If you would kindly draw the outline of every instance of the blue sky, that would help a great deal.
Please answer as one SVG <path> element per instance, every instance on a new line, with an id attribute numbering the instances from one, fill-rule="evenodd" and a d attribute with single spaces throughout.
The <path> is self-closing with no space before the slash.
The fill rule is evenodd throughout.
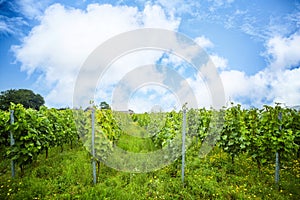
<path id="1" fill-rule="evenodd" d="M 182 33 L 193 39 L 208 52 L 219 71 L 224 86 L 226 101 L 232 101 L 248 106 L 254 106 L 259 107 L 264 104 L 284 103 L 288 106 L 300 105 L 300 0 L 255 0 L 251 1 L 241 0 L 203 0 L 199 1 L 187 0 L 156 0 L 148 1 L 136 0 L 102 1 L 76 0 L 70 1 L 42 0 L 37 2 L 32 0 L 0 0 L 0 92 L 9 89 L 27 88 L 43 95 L 46 101 L 46 105 L 52 107 L 72 106 L 72 93 L 74 89 L 74 83 L 80 67 L 91 51 L 107 39 L 125 31 L 146 27 L 151 28 L 164 28 Z M 147 105 L 147 97 L 140 101 L 138 96 L 131 100 L 136 105 L 140 103 L 138 107 L 133 105 L 133 109 L 143 110 L 145 108 L 150 109 L 152 104 Z M 110 101 L 105 91 L 99 91 L 100 100 Z M 118 80 L 120 70 L 116 70 L 108 78 Z M 158 58 L 149 54 L 149 60 Z M 136 90 L 135 94 L 148 94 Z M 156 98 L 161 98 L 162 93 L 158 93 Z M 210 106 L 208 101 L 202 106 Z M 195 89 L 197 84 L 191 83 Z"/>

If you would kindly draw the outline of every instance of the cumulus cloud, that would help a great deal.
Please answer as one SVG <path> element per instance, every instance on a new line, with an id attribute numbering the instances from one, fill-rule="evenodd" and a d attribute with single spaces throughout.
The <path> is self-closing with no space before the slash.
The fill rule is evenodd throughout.
<path id="1" fill-rule="evenodd" d="M 45 13 L 39 17 L 40 23 L 32 29 L 28 36 L 24 38 L 21 45 L 12 47 L 18 61 L 22 63 L 21 70 L 25 71 L 29 74 L 36 72 L 40 73 L 39 84 L 48 87 L 49 92 L 45 98 L 48 106 L 65 106 L 72 105 L 72 96 L 77 75 L 81 66 L 89 54 L 99 45 L 108 39 L 123 32 L 143 27 L 162 28 L 172 30 L 176 30 L 179 25 L 179 19 L 166 15 L 162 8 L 156 5 L 146 5 L 143 11 L 139 11 L 137 7 L 121 6 L 114 6 L 107 4 L 102 5 L 96 4 L 89 4 L 85 10 L 71 8 L 67 8 L 59 4 L 54 4 L 46 9 Z M 118 76 L 118 71 L 114 71 L 113 76 Z"/>
<path id="2" fill-rule="evenodd" d="M 271 67 L 275 69 L 288 69 L 292 67 L 300 65 L 300 35 L 299 33 L 295 33 L 289 37 L 276 36 L 271 38 L 267 43 L 267 53 L 270 57 Z"/>
<path id="3" fill-rule="evenodd" d="M 202 48 L 206 49 L 211 48 L 213 47 L 213 43 L 206 37 L 204 36 L 200 36 L 195 38 L 195 42 Z"/>
<path id="4" fill-rule="evenodd" d="M 129 105 L 129 109 L 136 111 L 143 112 L 149 112 L 158 106 L 160 107 L 162 111 L 170 111 L 174 109 L 180 109 L 181 107 L 180 99 L 176 98 L 178 97 L 166 88 L 163 87 L 159 85 L 153 85 L 147 84 L 142 87 L 137 89 L 130 100 Z M 146 99 L 145 96 L 149 96 Z"/>
<path id="5" fill-rule="evenodd" d="M 39 24 L 32 29 L 28 35 L 24 37 L 21 45 L 12 47 L 17 59 L 21 64 L 21 70 L 29 74 L 36 73 L 40 75 L 37 84 L 42 86 L 42 90 L 48 91 L 45 98 L 48 106 L 60 107 L 72 105 L 74 87 L 76 78 L 81 67 L 85 60 L 95 48 L 108 39 L 123 32 L 145 27 L 150 28 L 162 28 L 176 31 L 180 24 L 180 20 L 175 13 L 184 13 L 187 8 L 180 0 L 173 1 L 157 0 L 155 4 L 147 3 L 142 10 L 129 6 L 114 6 L 107 4 L 90 4 L 84 9 L 67 8 L 60 4 L 54 4 L 47 8 L 44 13 L 40 12 L 41 5 L 30 8 L 33 1 L 25 0 L 22 9 L 30 19 L 38 16 Z M 219 71 L 224 88 L 226 100 L 230 100 L 250 106 L 260 106 L 266 103 L 283 102 L 289 105 L 300 104 L 300 72 L 299 68 L 300 60 L 300 33 L 295 33 L 288 37 L 278 35 L 270 38 L 266 43 L 266 50 L 264 56 L 268 57 L 269 67 L 252 75 L 248 75 L 241 71 L 230 70 L 227 59 L 211 52 L 210 58 Z M 138 66 L 156 63 L 158 59 L 162 58 L 160 64 L 173 64 L 175 69 L 183 76 L 188 68 L 182 64 L 182 60 L 175 56 L 163 57 L 161 52 L 137 53 L 121 58 L 113 64 L 101 81 L 105 89 L 98 87 L 96 98 L 101 99 L 110 98 L 109 91 L 123 76 Z M 200 106 L 210 106 L 212 93 L 201 77 L 185 77 L 185 80 L 193 90 L 194 94 L 200 101 Z M 214 44 L 210 39 L 204 36 L 200 36 L 194 39 L 204 50 L 213 50 Z M 151 108 L 151 105 L 140 96 L 136 96 L 132 101 L 135 109 Z M 187 94 L 186 87 L 182 81 L 181 86 L 177 92 L 187 99 L 193 98 Z M 171 102 L 172 94 L 162 93 L 162 101 Z M 0 21 L 0 30 L 12 31 L 10 27 Z M 222 5 L 234 2 L 231 0 L 225 1 L 214 1 L 216 5 Z M 151 73 L 143 73 L 138 79 L 146 79 L 150 77 Z M 182 4 L 182 8 L 176 7 Z"/>
<path id="6" fill-rule="evenodd" d="M 221 76 L 225 90 L 227 101 L 231 100 L 246 105 L 259 107 L 265 104 L 284 103 L 289 106 L 298 105 L 300 102 L 300 70 L 299 66 L 300 62 L 300 39 L 299 34 L 294 34 L 288 37 L 275 36 L 269 39 L 266 43 L 266 47 L 267 47 L 265 56 L 269 57 L 269 66 L 253 75 L 247 75 L 243 72 L 233 70 L 221 72 Z"/>
<path id="7" fill-rule="evenodd" d="M 245 72 L 236 70 L 230 70 L 227 59 L 215 54 L 211 54 L 210 57 L 212 61 L 219 71 L 225 93 L 226 102 L 232 101 L 236 103 L 239 103 L 247 107 L 250 106 L 260 107 L 264 104 L 273 104 L 276 102 L 280 102 L 290 106 L 299 104 L 300 100 L 300 73 L 299 75 L 300 70 L 299 66 L 300 62 L 300 39 L 299 34 L 296 33 L 288 37 L 280 36 L 275 36 L 269 39 L 266 43 L 266 54 L 264 54 L 268 59 L 269 65 L 264 69 L 252 75 L 247 75 Z M 196 80 L 190 78 L 188 83 L 192 86 L 198 97 L 202 99 L 207 99 L 200 104 L 207 107 L 211 102 L 207 100 L 211 98 L 214 91 L 209 91 L 209 88 L 205 87 L 205 82 L 202 80 L 197 78 Z M 203 46 L 207 49 L 213 47 L 213 43 L 209 39 L 202 36 L 195 39 L 198 44 Z"/>
<path id="8" fill-rule="evenodd" d="M 300 74 L 300 69 L 289 70 L 285 70 L 280 73 L 274 73 L 267 69 L 250 76 L 245 74 L 244 72 L 234 70 L 221 72 L 221 78 L 224 86 L 226 98 L 226 102 L 232 101 L 236 103 L 239 103 L 247 107 L 252 106 L 256 107 L 260 107 L 265 104 L 269 104 L 273 105 L 276 103 L 283 103 L 289 106 L 298 105 L 300 101 L 300 97 L 299 93 L 300 89 L 300 84 L 299 80 Z"/>
<path id="9" fill-rule="evenodd" d="M 223 71 L 221 74 L 221 78 L 224 85 L 225 94 L 228 96 L 226 96 L 229 100 L 229 97 L 234 98 L 238 97 L 239 96 L 243 96 L 248 94 L 249 84 L 249 79 L 245 73 L 240 71 L 235 70 L 232 70 L 228 71 Z"/>
<path id="10" fill-rule="evenodd" d="M 271 92 L 272 97 L 274 97 L 273 102 L 284 103 L 288 105 L 289 106 L 299 105 L 300 103 L 300 68 L 292 70 L 285 70 L 280 76 L 279 75 L 277 80 L 275 80 L 272 84 L 273 89 Z"/>
<path id="11" fill-rule="evenodd" d="M 223 70 L 227 68 L 228 67 L 228 63 L 227 59 L 224 58 L 215 54 L 214 54 L 210 56 L 210 58 L 214 64 L 215 66 L 216 67 L 221 70 Z"/>

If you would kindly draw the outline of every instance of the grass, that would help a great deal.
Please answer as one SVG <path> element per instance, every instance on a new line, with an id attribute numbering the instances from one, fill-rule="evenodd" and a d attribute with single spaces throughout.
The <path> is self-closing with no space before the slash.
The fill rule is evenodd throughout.
<path id="1" fill-rule="evenodd" d="M 135 123 L 131 123 L 125 128 L 128 130 L 125 130 L 131 134 L 125 134 L 121 135 L 120 140 L 119 138 L 118 146 L 123 149 L 127 151 L 129 151 L 137 153 L 145 153 L 147 152 L 156 150 L 156 148 L 153 143 L 150 137 L 147 137 L 147 132 L 146 130 L 141 128 L 137 125 Z"/>
<path id="2" fill-rule="evenodd" d="M 216 148 L 204 158 L 199 158 L 199 145 L 195 145 L 188 149 L 186 161 L 185 186 L 181 181 L 181 163 L 180 159 L 176 161 L 171 165 L 159 170 L 153 172 L 136 174 L 117 171 L 108 167 L 101 163 L 100 170 L 97 176 L 97 183 L 94 187 L 92 183 L 92 175 L 91 158 L 88 152 L 82 146 L 78 145 L 72 149 L 66 146 L 65 151 L 60 154 L 60 148 L 52 148 L 49 152 L 49 157 L 47 161 L 44 155 L 40 155 L 37 161 L 26 167 L 24 176 L 20 178 L 18 169 L 16 178 L 12 179 L 10 172 L 10 161 L 2 159 L 0 163 L 0 199 L 118 199 L 122 200 L 131 199 L 273 199 L 300 199 L 300 160 L 296 159 L 288 163 L 285 163 L 281 170 L 280 185 L 278 189 L 274 184 L 274 171 L 275 167 L 272 165 L 263 166 L 261 172 L 257 170 L 255 163 L 244 155 L 238 156 L 234 165 L 232 165 L 226 153 Z M 146 138 L 142 140 L 133 140 L 132 136 L 124 135 L 120 142 L 120 147 L 135 151 L 140 149 L 147 150 L 154 148 L 149 140 Z"/>

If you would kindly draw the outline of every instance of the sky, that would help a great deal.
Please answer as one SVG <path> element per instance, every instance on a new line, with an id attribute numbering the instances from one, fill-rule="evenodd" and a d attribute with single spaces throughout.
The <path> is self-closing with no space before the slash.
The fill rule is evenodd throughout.
<path id="1" fill-rule="evenodd" d="M 177 32 L 190 38 L 203 48 L 207 53 L 217 69 L 224 88 L 225 99 L 226 105 L 230 101 L 241 104 L 246 107 L 260 107 L 265 104 L 272 105 L 278 102 L 288 106 L 300 105 L 300 0 L 201 0 L 197 1 L 191 0 L 151 0 L 147 1 L 137 0 L 121 0 L 117 1 L 93 0 L 67 0 L 63 1 L 49 0 L 0 0 L 0 91 L 23 88 L 30 89 L 40 94 L 45 98 L 46 106 L 53 107 L 73 107 L 75 83 L 83 63 L 95 49 L 106 41 L 124 32 L 144 28 L 159 28 Z M 179 81 L 178 86 L 188 83 L 198 101 L 198 107 L 209 107 L 212 103 L 211 97 L 213 92 L 208 90 L 204 80 L 194 76 L 196 72 L 189 72 L 190 66 L 179 58 L 166 52 L 146 50 L 122 57 L 112 64 L 110 68 L 98 83 L 95 93 L 96 102 L 106 101 L 112 103 L 112 94 L 117 85 L 124 77 L 138 66 L 153 64 L 169 66 L 183 76 L 185 80 Z M 142 112 L 151 110 L 155 105 L 167 110 L 181 107 L 183 100 L 178 94 L 182 88 L 171 90 L 161 84 L 146 84 L 132 89 L 126 102 L 127 108 Z M 165 76 L 160 78 L 157 66 L 140 72 L 134 76 L 141 80 L 149 78 L 167 80 Z M 120 99 L 119 93 L 115 98 Z"/>

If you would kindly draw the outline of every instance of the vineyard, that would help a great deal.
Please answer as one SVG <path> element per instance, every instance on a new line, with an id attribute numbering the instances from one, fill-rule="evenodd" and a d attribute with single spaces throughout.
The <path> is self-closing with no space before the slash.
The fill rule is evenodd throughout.
<path id="1" fill-rule="evenodd" d="M 75 110 L 67 109 L 60 110 L 47 108 L 42 106 L 39 110 L 26 109 L 21 105 L 11 104 L 10 111 L 0 111 L 0 150 L 1 154 L 0 175 L 0 199 L 184 199 L 300 199 L 300 111 L 279 106 L 265 106 L 261 109 L 254 108 L 244 109 L 239 105 L 232 105 L 225 109 L 218 111 L 203 108 L 199 109 L 186 109 L 186 115 L 183 110 L 178 111 L 136 114 L 128 114 L 107 109 L 103 110 L 95 108 L 86 110 L 79 109 Z M 169 155 L 159 162 L 163 163 L 172 160 L 172 163 L 154 171 L 147 171 L 153 163 L 142 163 L 138 160 L 124 156 L 120 158 L 115 157 L 116 146 L 128 152 L 143 153 L 153 152 L 167 148 Z M 182 156 L 181 140 L 183 132 L 186 134 L 186 144 L 185 181 L 182 183 L 181 170 Z M 93 186 L 92 165 L 93 160 L 97 162 L 97 184 Z M 94 144 L 95 148 L 95 157 L 91 157 L 92 147 L 92 129 L 93 125 L 95 132 Z M 275 183 L 275 171 L 276 159 L 280 172 L 280 179 Z M 145 173 L 123 172 L 115 169 L 130 169 L 134 167 L 139 172 L 145 171 Z M 12 179 L 11 166 L 12 160 L 15 166 L 15 175 Z M 183 116 L 186 116 L 186 127 L 183 131 Z M 94 111 L 95 121 L 91 118 Z"/>

